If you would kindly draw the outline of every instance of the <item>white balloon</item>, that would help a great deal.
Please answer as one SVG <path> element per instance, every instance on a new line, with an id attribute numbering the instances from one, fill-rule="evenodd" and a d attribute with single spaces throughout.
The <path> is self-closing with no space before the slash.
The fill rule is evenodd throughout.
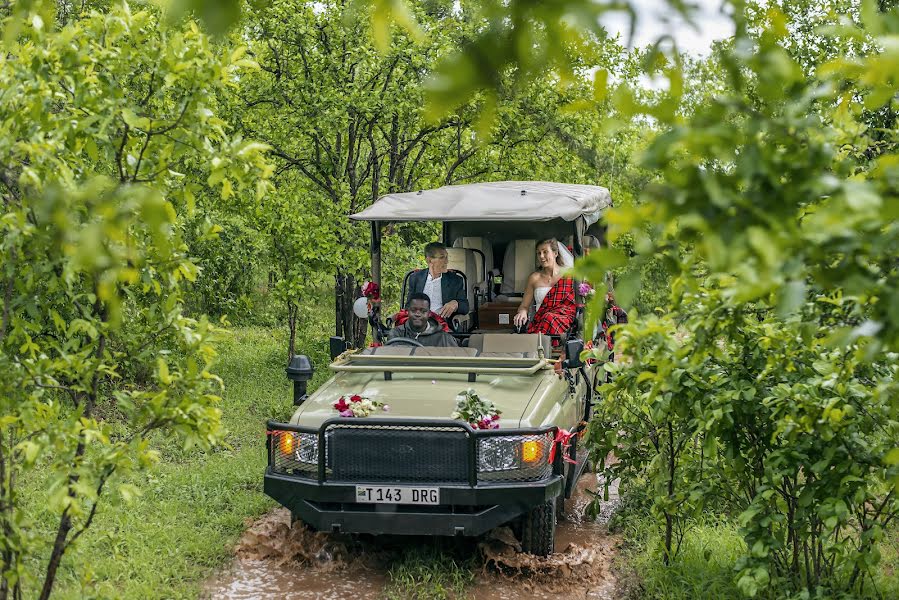
<path id="1" fill-rule="evenodd" d="M 354 303 L 353 307 L 353 311 L 356 316 L 361 319 L 368 319 L 368 299 L 365 297 L 359 297 Z"/>

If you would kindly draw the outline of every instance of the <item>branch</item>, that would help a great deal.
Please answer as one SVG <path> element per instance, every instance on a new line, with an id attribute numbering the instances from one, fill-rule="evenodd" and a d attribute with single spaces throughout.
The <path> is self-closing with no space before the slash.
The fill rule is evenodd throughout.
<path id="1" fill-rule="evenodd" d="M 461 153 L 450 167 L 444 180 L 444 185 L 453 185 L 453 176 L 457 168 L 470 158 L 476 153 L 477 149 L 478 148 L 474 147 L 466 152 Z"/>
<path id="2" fill-rule="evenodd" d="M 115 469 L 114 467 L 107 467 L 106 471 L 101 476 L 96 491 L 96 499 L 92 506 L 88 517 L 83 526 L 80 527 L 65 544 L 66 549 L 74 543 L 91 525 L 97 511 L 101 494 L 105 484 L 110 476 L 114 473 Z"/>
<path id="3" fill-rule="evenodd" d="M 2 320 L 0 320 L 0 343 L 5 338 L 9 325 L 12 300 L 12 293 L 14 288 L 15 276 L 15 268 L 13 268 L 7 280 L 4 294 Z M 16 247 L 11 245 L 9 250 L 10 260 L 9 265 L 15 267 L 17 256 Z"/>
<path id="4" fill-rule="evenodd" d="M 289 164 L 298 168 L 301 172 L 321 189 L 327 192 L 332 200 L 336 200 L 337 195 L 332 186 L 323 178 L 317 177 L 303 162 L 288 154 L 277 146 L 270 143 L 272 146 L 271 154 L 285 161 Z"/>
<path id="5" fill-rule="evenodd" d="M 126 122 L 125 124 L 121 143 L 116 153 L 116 161 L 120 182 L 125 183 L 126 181 L 124 169 L 122 163 L 122 158 L 129 135 L 130 128 Z"/>

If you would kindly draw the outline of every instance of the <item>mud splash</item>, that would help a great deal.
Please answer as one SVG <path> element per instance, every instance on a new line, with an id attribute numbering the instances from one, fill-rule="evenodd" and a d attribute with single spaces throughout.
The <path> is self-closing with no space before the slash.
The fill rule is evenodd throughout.
<path id="1" fill-rule="evenodd" d="M 426 551 L 441 541 L 431 538 L 380 537 L 339 535 L 313 532 L 300 524 L 291 525 L 289 511 L 277 508 L 251 524 L 238 543 L 235 559 L 229 569 L 205 582 L 202 597 L 210 599 L 237 600 L 289 598 L 332 600 L 360 597 L 383 597 L 391 564 L 412 545 Z M 584 475 L 578 485 L 578 490 L 566 504 L 564 519 L 559 522 L 556 538 L 556 552 L 545 559 L 520 553 L 520 545 L 509 528 L 499 528 L 478 540 L 456 540 L 467 545 L 463 552 L 478 555 L 480 568 L 475 584 L 465 594 L 474 600 L 517 600 L 523 596 L 530 598 L 556 598 L 563 594 L 568 598 L 616 599 L 616 584 L 612 564 L 619 540 L 607 533 L 605 522 L 617 502 L 617 485 L 610 492 L 610 501 L 602 503 L 599 519 L 589 518 L 586 510 L 593 496 L 587 491 L 597 489 L 596 475 Z"/>
<path id="2" fill-rule="evenodd" d="M 595 519 L 589 517 L 587 509 L 593 497 L 588 490 L 598 489 L 596 475 L 587 474 L 582 477 L 572 498 L 566 502 L 564 519 L 558 523 L 555 546 L 557 551 L 546 558 L 520 553 L 520 545 L 509 528 L 500 528 L 489 533 L 478 545 L 484 560 L 483 569 L 474 588 L 470 590 L 470 597 L 476 600 L 515 600 L 522 597 L 546 599 L 559 597 L 610 600 L 617 597 L 617 583 L 612 566 L 620 540 L 608 533 L 606 526 L 608 519 L 618 502 L 617 485 L 611 485 L 609 501 L 601 503 L 599 516 Z"/>
<path id="3" fill-rule="evenodd" d="M 385 569 L 389 556 L 375 548 L 368 548 L 351 536 L 315 532 L 299 524 L 291 525 L 290 512 L 285 509 L 275 509 L 250 525 L 239 541 L 235 552 L 236 557 L 228 571 L 208 581 L 203 589 L 202 598 L 234 600 L 272 600 L 290 597 L 326 600 L 339 600 L 356 597 L 378 597 L 386 584 Z"/>

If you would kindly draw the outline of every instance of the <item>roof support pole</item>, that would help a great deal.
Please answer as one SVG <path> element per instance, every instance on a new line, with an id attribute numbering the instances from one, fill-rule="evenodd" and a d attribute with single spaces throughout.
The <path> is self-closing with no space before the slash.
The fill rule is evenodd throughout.
<path id="1" fill-rule="evenodd" d="M 574 219 L 574 231 L 572 249 L 575 257 L 580 257 L 584 255 L 582 237 L 586 228 L 583 218 Z"/>
<path id="2" fill-rule="evenodd" d="M 381 221 L 371 221 L 371 273 L 372 281 L 380 287 L 381 285 Z"/>

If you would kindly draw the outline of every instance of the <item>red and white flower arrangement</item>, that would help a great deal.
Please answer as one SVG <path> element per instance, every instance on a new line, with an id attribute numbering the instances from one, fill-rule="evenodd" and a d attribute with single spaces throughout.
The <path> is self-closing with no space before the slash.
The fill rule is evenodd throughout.
<path id="1" fill-rule="evenodd" d="M 451 414 L 451 418 L 461 420 L 470 424 L 473 429 L 498 429 L 501 411 L 497 410 L 494 404 L 490 400 L 481 399 L 475 390 L 469 389 L 459 393 L 456 398 L 457 403 L 455 411 Z"/>
<path id="2" fill-rule="evenodd" d="M 341 396 L 333 405 L 341 417 L 367 417 L 377 410 L 388 412 L 390 408 L 387 404 L 357 394 Z"/>

